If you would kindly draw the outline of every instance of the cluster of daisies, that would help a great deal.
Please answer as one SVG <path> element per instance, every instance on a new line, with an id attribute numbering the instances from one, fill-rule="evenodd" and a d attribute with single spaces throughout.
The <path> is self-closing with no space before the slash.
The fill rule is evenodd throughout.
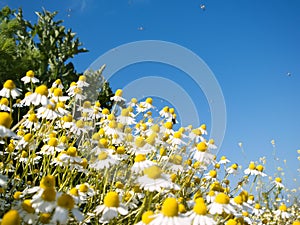
<path id="1" fill-rule="evenodd" d="M 212 139 L 207 138 L 206 125 L 181 127 L 177 124 L 175 109 L 167 107 L 160 109 L 154 107 L 152 97 L 139 102 L 135 97 L 128 102 L 122 97 L 122 90 L 118 89 L 111 100 L 115 103 L 111 109 L 101 108 L 101 102 L 89 100 L 84 91 L 89 85 L 87 76 L 83 75 L 65 89 L 62 80 L 57 80 L 49 87 L 43 84 L 34 76 L 34 72 L 30 70 L 21 80 L 28 86 L 28 93 L 22 93 L 12 80 L 7 80 L 0 91 L 0 205 L 1 225 L 40 224 L 122 224 L 153 225 L 211 225 L 224 224 L 228 225 L 275 224 L 300 224 L 299 202 L 290 201 L 281 178 L 277 177 L 268 182 L 270 188 L 264 192 L 258 192 L 256 187 L 265 176 L 264 163 L 250 162 L 248 168 L 243 169 L 236 163 L 232 163 L 223 155 L 219 160 L 214 153 L 217 147 Z M 229 180 L 237 180 L 236 185 L 232 184 Z"/>

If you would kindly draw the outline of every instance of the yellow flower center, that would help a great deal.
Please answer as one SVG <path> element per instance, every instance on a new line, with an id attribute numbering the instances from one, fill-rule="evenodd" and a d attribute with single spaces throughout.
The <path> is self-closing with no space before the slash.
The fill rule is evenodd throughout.
<path id="1" fill-rule="evenodd" d="M 61 207 L 66 209 L 71 210 L 74 208 L 75 202 L 72 196 L 68 194 L 64 193 L 58 198 L 57 203 L 57 205 Z"/>
<path id="2" fill-rule="evenodd" d="M 54 93 L 53 91 L 53 95 L 57 97 L 62 96 L 63 96 L 63 94 L 62 89 L 58 88 L 55 88 Z"/>
<path id="3" fill-rule="evenodd" d="M 250 162 L 249 167 L 247 167 L 251 170 L 254 170 L 255 168 L 256 167 L 254 162 Z"/>
<path id="4" fill-rule="evenodd" d="M 86 76 L 82 75 L 81 75 L 78 80 L 80 81 L 84 81 L 85 83 L 86 80 Z"/>
<path id="5" fill-rule="evenodd" d="M 242 201 L 245 202 L 248 200 L 248 192 L 244 190 L 238 195 L 242 197 Z"/>
<path id="6" fill-rule="evenodd" d="M 79 120 L 76 122 L 76 126 L 79 128 L 84 128 L 85 125 L 84 122 L 85 121 Z"/>
<path id="7" fill-rule="evenodd" d="M 62 118 L 64 122 L 72 122 L 73 118 L 72 115 L 68 114 L 70 115 L 66 115 Z"/>
<path id="8" fill-rule="evenodd" d="M 171 114 L 174 114 L 175 110 L 174 108 L 170 108 L 169 111 Z"/>
<path id="9" fill-rule="evenodd" d="M 3 98 L 0 100 L 0 104 L 8 106 L 9 102 L 7 98 Z"/>
<path id="10" fill-rule="evenodd" d="M 31 114 L 30 115 L 28 118 L 29 121 L 34 123 L 38 121 L 38 119 L 36 115 L 36 114 L 33 113 Z"/>
<path id="11" fill-rule="evenodd" d="M 144 146 L 146 143 L 145 139 L 144 138 L 140 136 L 141 137 L 137 137 L 135 141 L 135 145 L 140 148 Z"/>
<path id="12" fill-rule="evenodd" d="M 41 85 L 39 86 L 35 89 L 35 93 L 45 96 L 48 96 L 48 89 L 46 85 Z"/>
<path id="13" fill-rule="evenodd" d="M 210 170 L 209 172 L 209 176 L 212 178 L 216 178 L 217 174 L 217 171 L 215 170 Z"/>
<path id="14" fill-rule="evenodd" d="M 149 224 L 154 218 L 153 219 L 154 212 L 152 211 L 147 211 L 143 213 L 142 218 L 142 222 L 145 224 Z"/>
<path id="15" fill-rule="evenodd" d="M 164 125 L 166 129 L 172 129 L 173 125 L 173 123 L 171 122 L 166 122 Z"/>
<path id="16" fill-rule="evenodd" d="M 226 156 L 222 156 L 221 159 L 222 160 L 226 160 Z"/>
<path id="17" fill-rule="evenodd" d="M 193 209 L 194 212 L 199 215 L 206 215 L 207 213 L 207 208 L 204 202 L 204 200 L 198 200 L 199 198 L 196 201 L 196 203 Z"/>
<path id="18" fill-rule="evenodd" d="M 178 216 L 178 204 L 176 199 L 174 198 L 167 198 L 164 202 L 162 206 L 162 214 L 165 216 L 170 217 L 174 217 Z"/>
<path id="19" fill-rule="evenodd" d="M 100 147 L 107 148 L 108 144 L 108 140 L 105 138 L 101 138 L 98 143 L 99 148 Z"/>
<path id="20" fill-rule="evenodd" d="M 178 131 L 174 133 L 174 138 L 176 138 L 180 139 L 182 137 L 182 133 Z"/>
<path id="21" fill-rule="evenodd" d="M 146 160 L 146 156 L 143 154 L 138 154 L 137 156 L 136 154 L 134 161 L 137 162 L 141 162 Z"/>
<path id="22" fill-rule="evenodd" d="M 256 203 L 258 204 L 255 204 L 254 208 L 256 209 L 260 209 L 261 208 L 260 204 Z"/>
<path id="23" fill-rule="evenodd" d="M 104 160 L 108 158 L 108 153 L 104 151 L 101 151 L 98 156 L 99 161 L 100 160 Z"/>
<path id="24" fill-rule="evenodd" d="M 5 112 L 0 112 L 0 126 L 3 126 L 7 128 L 10 128 L 11 125 L 13 120 L 12 119 L 11 115 L 9 113 Z"/>
<path id="25" fill-rule="evenodd" d="M 160 129 L 160 126 L 158 124 L 154 124 L 151 128 L 152 131 L 156 133 L 159 133 Z"/>
<path id="26" fill-rule="evenodd" d="M 3 86 L 5 88 L 11 90 L 16 88 L 16 86 L 12 80 L 9 80 L 5 81 L 5 82 Z"/>
<path id="27" fill-rule="evenodd" d="M 279 210 L 285 212 L 287 211 L 287 208 L 285 204 L 281 204 L 283 205 L 280 205 Z"/>
<path id="28" fill-rule="evenodd" d="M 79 196 L 79 193 L 77 188 L 75 187 L 73 188 L 68 192 L 72 195 L 75 196 Z"/>
<path id="29" fill-rule="evenodd" d="M 123 146 L 119 146 L 118 148 L 117 146 L 116 153 L 119 154 L 125 154 L 125 147 Z"/>
<path id="30" fill-rule="evenodd" d="M 20 225 L 21 223 L 21 219 L 19 214 L 17 210 L 10 210 L 6 213 L 5 213 L 2 219 L 1 225 Z"/>
<path id="31" fill-rule="evenodd" d="M 152 98 L 147 98 L 145 102 L 152 105 L 152 101 L 153 102 Z"/>
<path id="32" fill-rule="evenodd" d="M 24 200 L 21 205 L 24 210 L 29 213 L 34 213 L 35 211 L 36 210 L 32 207 L 31 200 L 27 199 L 28 200 Z"/>
<path id="33" fill-rule="evenodd" d="M 294 221 L 292 225 L 300 225 L 300 221 Z"/>
<path id="34" fill-rule="evenodd" d="M 144 170 L 144 174 L 148 176 L 149 178 L 153 179 L 157 179 L 161 177 L 162 172 L 161 168 L 155 165 L 150 167 L 149 167 L 145 169 Z"/>
<path id="35" fill-rule="evenodd" d="M 27 158 L 28 157 L 28 153 L 27 152 L 23 150 L 21 154 L 22 159 L 23 158 Z"/>
<path id="36" fill-rule="evenodd" d="M 230 200 L 230 198 L 224 193 L 220 193 L 218 194 L 217 194 L 215 198 L 215 202 L 221 204 L 228 204 Z"/>
<path id="37" fill-rule="evenodd" d="M 205 142 L 201 142 L 197 144 L 197 150 L 203 152 L 205 152 L 207 149 L 207 144 Z"/>
<path id="38" fill-rule="evenodd" d="M 233 219 L 229 219 L 226 224 L 227 225 L 237 225 L 238 224 L 237 221 L 236 221 Z"/>
<path id="39" fill-rule="evenodd" d="M 261 165 L 257 165 L 256 168 L 258 171 L 262 172 L 264 169 L 265 168 Z"/>
<path id="40" fill-rule="evenodd" d="M 54 188 L 51 187 L 49 188 L 44 189 L 43 193 L 41 197 L 44 200 L 50 202 L 55 201 L 56 197 L 56 192 Z"/>
<path id="41" fill-rule="evenodd" d="M 115 96 L 122 97 L 123 93 L 124 92 L 120 89 L 118 89 L 117 91 L 116 89 Z"/>
<path id="42" fill-rule="evenodd" d="M 199 127 L 202 128 L 204 130 L 206 130 L 206 124 L 203 124 Z"/>
<path id="43" fill-rule="evenodd" d="M 118 193 L 114 192 L 108 192 L 105 197 L 104 200 L 104 205 L 107 207 L 119 207 L 119 197 Z"/>
<path id="44" fill-rule="evenodd" d="M 243 199 L 242 196 L 239 195 L 239 196 L 234 197 L 234 202 L 239 205 L 241 205 L 243 203 Z"/>
<path id="45" fill-rule="evenodd" d="M 30 70 L 26 72 L 26 76 L 32 78 L 33 78 L 35 74 L 34 73 L 32 70 Z"/>
<path id="46" fill-rule="evenodd" d="M 39 217 L 39 221 L 44 224 L 49 224 L 51 219 L 51 214 L 47 213 L 41 213 Z"/>
<path id="47" fill-rule="evenodd" d="M 232 169 L 237 170 L 238 166 L 237 164 L 232 164 L 231 167 Z"/>
<path id="48" fill-rule="evenodd" d="M 127 109 L 122 109 L 121 115 L 125 117 L 128 117 L 129 115 L 129 110 Z"/>
<path id="49" fill-rule="evenodd" d="M 276 177 L 275 180 L 276 182 L 281 183 L 282 181 L 283 180 L 279 177 Z"/>
<path id="50" fill-rule="evenodd" d="M 51 175 L 48 175 L 42 178 L 40 183 L 40 187 L 44 189 L 49 188 L 54 188 L 55 186 L 55 177 Z"/>
<path id="51" fill-rule="evenodd" d="M 68 155 L 74 157 L 77 155 L 77 151 L 76 147 L 69 147 L 66 153 Z"/>
<path id="52" fill-rule="evenodd" d="M 171 155 L 170 158 L 170 162 L 171 162 L 176 165 L 181 165 L 182 164 L 182 160 L 183 160 L 181 155 Z"/>
<path id="53" fill-rule="evenodd" d="M 15 200 L 21 199 L 20 198 L 20 197 L 22 193 L 23 192 L 17 191 L 16 191 L 13 196 Z"/>
<path id="54" fill-rule="evenodd" d="M 48 142 L 48 145 L 54 147 L 56 147 L 58 145 L 58 141 L 57 138 L 50 138 Z"/>
<path id="55" fill-rule="evenodd" d="M 116 126 L 118 125 L 116 121 L 114 120 L 113 120 L 109 122 L 109 127 L 113 129 L 118 127 Z"/>
<path id="56" fill-rule="evenodd" d="M 155 143 L 156 138 L 157 134 L 156 133 L 152 133 L 151 135 L 147 137 L 146 142 L 151 145 L 153 146 Z"/>
<path id="57" fill-rule="evenodd" d="M 88 189 L 88 185 L 84 184 L 81 184 L 79 187 L 79 191 L 82 192 L 87 192 L 89 188 Z"/>

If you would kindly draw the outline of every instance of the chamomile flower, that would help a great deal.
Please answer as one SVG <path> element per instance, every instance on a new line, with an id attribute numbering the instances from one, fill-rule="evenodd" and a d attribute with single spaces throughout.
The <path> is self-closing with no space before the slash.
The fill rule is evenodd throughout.
<path id="1" fill-rule="evenodd" d="M 192 151 L 193 159 L 194 159 L 204 164 L 205 165 L 207 165 L 213 162 L 215 157 L 214 155 L 208 152 L 208 147 L 206 143 L 205 142 L 201 142 L 197 144 L 196 148 L 192 149 Z"/>
<path id="2" fill-rule="evenodd" d="M 141 103 L 137 105 L 137 109 L 136 109 L 138 113 L 144 112 L 148 110 L 152 109 L 155 107 L 152 104 L 153 101 L 152 98 L 148 98 L 143 102 L 139 102 Z"/>
<path id="3" fill-rule="evenodd" d="M 78 188 L 78 193 L 79 197 L 82 202 L 86 202 L 87 199 L 94 196 L 96 193 L 94 189 L 87 183 L 82 183 L 84 184 L 80 184 L 76 185 L 77 190 Z"/>
<path id="4" fill-rule="evenodd" d="M 121 114 L 117 117 L 117 121 L 120 123 L 121 123 L 125 125 L 130 125 L 128 126 L 135 124 L 136 124 L 135 120 L 130 114 L 130 110 L 126 108 L 124 109 L 122 109 Z"/>
<path id="5" fill-rule="evenodd" d="M 167 106 L 164 107 L 164 108 L 159 111 L 159 115 L 163 118 L 168 118 L 172 117 L 172 115 L 169 111 L 169 107 Z"/>
<path id="6" fill-rule="evenodd" d="M 18 208 L 19 208 L 19 212 L 20 216 L 25 223 L 28 224 L 35 224 L 38 219 L 38 217 L 36 213 L 35 214 L 35 210 L 32 206 L 32 201 L 29 199 L 27 199 L 23 201 Z"/>
<path id="7" fill-rule="evenodd" d="M 230 166 L 231 167 L 226 168 L 226 172 L 229 174 L 234 174 L 235 176 L 238 172 L 238 164 L 235 163 Z"/>
<path id="8" fill-rule="evenodd" d="M 8 111 L 9 112 L 13 110 L 9 107 L 9 100 L 6 98 L 1 98 L 0 103 L 0 110 L 3 111 Z"/>
<path id="9" fill-rule="evenodd" d="M 89 85 L 86 81 L 86 76 L 84 75 L 80 75 L 82 76 L 79 76 L 77 83 L 76 83 L 78 87 L 82 88 L 83 87 L 88 87 Z"/>
<path id="10" fill-rule="evenodd" d="M 12 209 L 10 210 L 4 214 L 3 219 L 2 217 L 1 225 L 21 225 L 21 219 L 20 215 L 18 211 L 14 209 Z"/>
<path id="11" fill-rule="evenodd" d="M 67 151 L 61 153 L 63 154 L 60 154 L 60 158 L 59 159 L 64 163 L 67 165 L 68 165 L 76 163 L 81 163 L 82 161 L 81 157 L 78 156 L 77 149 L 76 147 L 72 147 L 72 146 L 68 148 Z"/>
<path id="12" fill-rule="evenodd" d="M 219 162 L 217 163 L 221 165 L 222 164 L 226 164 L 230 162 L 231 161 L 227 159 L 226 156 L 222 156 Z"/>
<path id="13" fill-rule="evenodd" d="M 52 99 L 56 102 L 64 102 L 66 101 L 71 97 L 67 96 L 63 96 L 63 92 L 62 89 L 57 87 L 56 89 L 55 87 L 52 93 Z"/>
<path id="14" fill-rule="evenodd" d="M 70 218 L 69 219 L 70 212 L 74 217 L 78 222 L 79 222 L 83 221 L 84 217 L 84 216 L 79 210 L 75 204 L 75 202 L 72 196 L 68 194 L 64 193 L 60 194 L 59 194 L 56 201 L 56 206 L 52 219 L 53 222 L 57 222 L 60 224 L 67 224 Z"/>
<path id="15" fill-rule="evenodd" d="M 54 81 L 52 85 L 53 88 L 57 88 L 64 89 L 64 87 L 61 80 L 62 79 L 58 79 Z"/>
<path id="16" fill-rule="evenodd" d="M 34 112 L 32 112 L 24 117 L 27 119 L 22 123 L 22 127 L 23 125 L 25 129 L 26 128 L 30 130 L 31 130 L 31 129 L 35 131 L 35 130 L 39 129 L 41 125 L 37 116 Z"/>
<path id="17" fill-rule="evenodd" d="M 175 225 L 190 224 L 191 222 L 190 218 L 180 214 L 179 211 L 179 205 L 176 199 L 174 198 L 168 198 L 164 200 L 162 207 L 161 212 L 153 216 L 154 219 L 150 222 L 150 225 L 160 225 L 162 224 Z"/>
<path id="18" fill-rule="evenodd" d="M 179 190 L 179 186 L 173 183 L 170 178 L 169 175 L 163 173 L 161 168 L 156 165 L 154 165 L 143 170 L 144 174 L 144 175 L 140 177 L 137 178 L 137 184 L 143 189 L 152 192 L 156 191 L 159 192 L 163 189 L 170 189 Z"/>
<path id="19" fill-rule="evenodd" d="M 145 212 L 144 212 L 142 216 L 142 220 L 135 225 L 146 225 L 150 224 L 153 220 L 154 219 L 153 215 L 154 217 L 154 212 L 150 210 Z"/>
<path id="20" fill-rule="evenodd" d="M 264 211 L 259 203 L 256 203 L 254 206 L 252 213 L 257 216 L 259 216 L 263 214 L 264 212 Z"/>
<path id="21" fill-rule="evenodd" d="M 275 184 L 276 187 L 279 188 L 284 188 L 284 185 L 282 183 L 282 179 L 280 177 L 276 177 L 272 183 Z"/>
<path id="22" fill-rule="evenodd" d="M 6 137 L 17 137 L 17 135 L 9 129 L 12 123 L 12 118 L 10 114 L 6 112 L 0 112 L 0 139 Z"/>
<path id="23" fill-rule="evenodd" d="M 58 118 L 62 117 L 62 115 L 58 113 L 55 109 L 56 109 L 56 104 L 47 104 L 49 105 L 39 107 L 36 114 L 38 118 L 40 118 L 50 120 L 56 120 L 54 119 Z"/>
<path id="24" fill-rule="evenodd" d="M 7 80 L 3 85 L 3 89 L 0 90 L 0 96 L 8 98 L 12 98 L 15 99 L 19 96 L 21 95 L 20 89 L 16 88 L 16 87 L 15 83 L 11 80 Z"/>
<path id="25" fill-rule="evenodd" d="M 21 82 L 22 80 L 24 84 L 31 83 L 38 83 L 39 81 L 39 79 L 33 76 L 35 75 L 33 71 L 32 70 L 28 70 L 30 71 L 27 71 L 25 76 L 21 78 Z"/>
<path id="26" fill-rule="evenodd" d="M 50 102 L 48 98 L 48 89 L 46 85 L 41 85 L 37 87 L 36 86 L 35 92 L 26 96 L 22 101 L 21 101 L 24 105 L 29 106 L 32 104 L 36 106 L 40 105 L 40 104 L 44 106 L 49 104 Z"/>
<path id="27" fill-rule="evenodd" d="M 283 218 L 281 219 L 286 219 L 290 218 L 291 214 L 287 212 L 288 209 L 286 205 L 285 204 L 281 204 L 278 209 L 274 211 L 274 214 L 278 217 Z"/>
<path id="28" fill-rule="evenodd" d="M 96 214 L 97 215 L 101 214 L 101 218 L 99 220 L 100 223 L 105 223 L 103 224 L 109 223 L 111 219 L 116 218 L 119 214 L 123 215 L 127 215 L 128 213 L 127 207 L 121 203 L 120 202 L 120 198 L 118 193 L 116 192 L 108 192 L 105 196 L 103 205 L 98 205 L 94 211 Z"/>
<path id="29" fill-rule="evenodd" d="M 58 139 L 54 137 L 51 137 L 48 141 L 48 143 L 42 147 L 40 152 L 38 153 L 45 155 L 54 155 L 58 152 L 62 152 L 60 151 L 65 150 L 58 145 L 59 143 Z"/>
<path id="30" fill-rule="evenodd" d="M 257 172 L 255 163 L 253 161 L 251 162 L 250 163 L 247 169 L 244 170 L 244 173 L 247 175 L 257 175 Z"/>
<path id="31" fill-rule="evenodd" d="M 118 164 L 119 161 L 118 160 L 116 156 L 111 154 L 109 151 L 103 151 L 99 152 L 97 158 L 89 164 L 90 168 L 92 168 L 96 170 L 102 170 L 106 168 L 109 168 L 114 165 Z"/>
<path id="32" fill-rule="evenodd" d="M 236 212 L 232 205 L 230 204 L 230 200 L 229 196 L 224 193 L 218 193 L 215 198 L 213 203 L 212 203 L 208 206 L 209 212 L 209 213 L 213 215 L 217 214 L 221 214 L 224 212 L 228 214 L 235 214 Z"/>
<path id="33" fill-rule="evenodd" d="M 139 154 L 137 155 L 136 155 L 134 159 L 134 163 L 131 168 L 131 171 L 137 174 L 141 173 L 143 170 L 156 164 L 152 161 L 146 159 L 146 155 L 144 154 Z"/>
<path id="34" fill-rule="evenodd" d="M 206 205 L 203 198 L 197 198 L 194 206 L 192 210 L 186 214 L 192 222 L 191 225 L 216 225 L 217 223 L 210 214 L 208 214 Z"/>
<path id="35" fill-rule="evenodd" d="M 121 96 L 123 95 L 123 91 L 120 89 L 118 89 L 115 93 L 115 95 L 109 99 L 112 101 L 117 102 L 122 102 L 127 101 Z"/>

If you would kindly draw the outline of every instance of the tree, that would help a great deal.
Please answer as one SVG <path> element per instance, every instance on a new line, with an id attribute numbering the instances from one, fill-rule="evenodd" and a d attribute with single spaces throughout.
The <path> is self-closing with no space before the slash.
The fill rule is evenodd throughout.
<path id="1" fill-rule="evenodd" d="M 33 24 L 23 18 L 22 9 L 12 10 L 6 6 L 0 12 L 0 81 L 2 85 L 8 79 L 13 79 L 17 84 L 17 86 L 22 88 L 26 93 L 26 88 L 20 80 L 25 75 L 28 70 L 33 70 L 37 78 L 44 84 L 51 84 L 57 79 L 61 79 L 65 86 L 69 85 L 72 81 L 76 81 L 81 74 L 77 73 L 71 59 L 80 53 L 89 51 L 82 47 L 82 44 L 76 35 L 71 29 L 67 29 L 62 25 L 63 21 L 61 20 L 56 21 L 55 18 L 58 12 L 50 12 L 44 9 L 40 12 L 36 12 L 39 20 Z M 101 99 L 107 101 L 102 103 L 110 109 L 111 104 L 110 99 L 112 92 L 107 81 L 105 82 L 100 72 L 90 73 L 94 75 L 93 79 L 98 79 L 102 82 L 99 90 Z M 99 78 L 95 77 L 96 74 Z"/>

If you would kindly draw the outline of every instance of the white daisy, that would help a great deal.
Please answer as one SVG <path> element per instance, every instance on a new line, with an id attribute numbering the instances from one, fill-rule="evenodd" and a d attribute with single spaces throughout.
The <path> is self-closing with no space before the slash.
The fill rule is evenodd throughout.
<path id="1" fill-rule="evenodd" d="M 235 214 L 236 212 L 232 205 L 230 204 L 230 200 L 229 196 L 224 193 L 218 193 L 215 198 L 213 203 L 212 203 L 208 206 L 209 212 L 209 213 L 213 215 L 218 214 L 220 215 L 221 214 L 224 212 L 228 214 Z"/>
<path id="2" fill-rule="evenodd" d="M 159 214 L 153 215 L 153 220 L 148 224 L 151 225 L 160 225 L 164 224 L 171 225 L 176 225 L 191 224 L 191 219 L 188 217 L 179 214 L 178 203 L 176 199 L 174 198 L 166 198 L 163 203 L 161 212 Z"/>
<path id="3" fill-rule="evenodd" d="M 72 196 L 68 194 L 64 193 L 58 195 L 56 203 L 57 205 L 54 212 L 52 219 L 53 222 L 57 222 L 60 224 L 67 224 L 70 218 L 69 219 L 70 212 L 78 222 L 82 222 L 84 218 L 84 216 L 79 210 L 75 204 L 75 202 Z"/>
<path id="4" fill-rule="evenodd" d="M 207 208 L 203 198 L 198 198 L 195 200 L 196 202 L 192 210 L 186 214 L 192 222 L 191 225 L 216 225 L 217 223 L 213 218 L 212 216 L 207 213 Z"/>
<path id="5" fill-rule="evenodd" d="M 98 205 L 94 211 L 96 214 L 97 215 L 101 214 L 101 218 L 99 220 L 100 223 L 105 223 L 103 224 L 109 223 L 111 219 L 115 218 L 119 215 L 118 214 L 125 215 L 129 214 L 128 213 L 126 206 L 120 203 L 120 198 L 118 193 L 116 192 L 108 192 L 104 198 L 104 202 L 103 205 Z"/>
<path id="6" fill-rule="evenodd" d="M 143 189 L 152 192 L 156 191 L 159 192 L 163 189 L 171 189 L 178 190 L 180 189 L 178 185 L 173 183 L 171 180 L 169 175 L 163 173 L 161 168 L 156 165 L 154 165 L 145 169 L 144 170 L 144 176 L 138 177 L 137 180 L 137 184 Z"/>
<path id="7" fill-rule="evenodd" d="M 30 71 L 27 71 L 25 76 L 21 78 L 21 82 L 22 80 L 24 84 L 31 83 L 38 83 L 39 81 L 39 79 L 33 76 L 35 75 L 33 71 L 32 70 L 28 70 Z"/>
<path id="8" fill-rule="evenodd" d="M 101 151 L 98 155 L 96 160 L 94 162 L 90 163 L 89 167 L 98 170 L 102 170 L 106 168 L 111 168 L 111 166 L 118 164 L 119 161 L 118 160 L 115 155 L 110 154 L 108 151 Z"/>
<path id="9" fill-rule="evenodd" d="M 126 100 L 122 97 L 123 93 L 124 92 L 120 89 L 118 89 L 115 93 L 115 95 L 109 99 L 112 101 L 117 102 L 125 102 Z"/>
<path id="10" fill-rule="evenodd" d="M 146 159 L 146 155 L 142 154 L 138 154 L 137 156 L 136 154 L 134 161 L 135 161 L 131 168 L 131 171 L 137 174 L 141 173 L 143 170 L 154 165 L 155 165 L 155 163 L 151 161 Z"/>
<path id="11" fill-rule="evenodd" d="M 48 105 L 50 102 L 48 98 L 48 89 L 46 85 L 41 85 L 37 87 L 36 86 L 35 92 L 31 94 L 25 96 L 25 98 L 20 102 L 23 104 L 27 106 L 29 106 L 32 104 L 36 106 L 41 104 L 42 105 Z"/>
<path id="12" fill-rule="evenodd" d="M 15 99 L 19 96 L 21 95 L 20 89 L 16 88 L 16 87 L 15 83 L 11 80 L 6 80 L 4 84 L 3 83 L 3 88 L 4 89 L 0 90 L 0 96 L 8 98 L 12 98 Z"/>
<path id="13" fill-rule="evenodd" d="M 6 98 L 1 98 L 0 103 L 0 110 L 3 111 L 8 111 L 8 112 L 12 111 L 10 107 L 9 106 L 9 100 Z"/>

